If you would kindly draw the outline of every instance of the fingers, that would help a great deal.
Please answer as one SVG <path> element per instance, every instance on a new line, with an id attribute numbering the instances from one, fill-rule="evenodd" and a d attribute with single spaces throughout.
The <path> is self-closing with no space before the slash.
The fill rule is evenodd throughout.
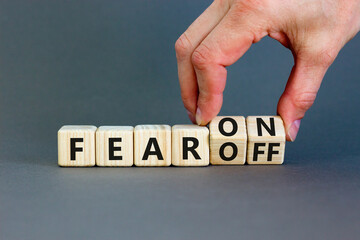
<path id="1" fill-rule="evenodd" d="M 227 12 L 229 8 L 229 4 L 227 0 L 216 0 L 208 7 L 180 37 L 177 41 L 175 45 L 178 67 L 178 72 L 181 91 L 181 94 L 185 108 L 188 110 L 188 114 L 191 120 L 195 123 L 195 118 L 198 95 L 198 87 L 195 72 L 191 60 L 191 55 L 195 49 L 220 21 Z"/>
<path id="2" fill-rule="evenodd" d="M 326 61 L 324 62 L 319 61 L 315 62 L 307 58 L 301 59 L 297 58 L 296 60 L 285 89 L 278 103 L 278 113 L 282 118 L 284 122 L 286 133 L 286 137 L 288 141 L 294 141 L 299 130 L 301 120 L 304 116 L 307 110 L 311 107 L 314 102 L 324 76 L 331 63 Z"/>
<path id="3" fill-rule="evenodd" d="M 260 21 L 249 14 L 240 15 L 238 10 L 232 7 L 227 14 L 206 38 L 202 42 L 195 50 L 192 55 L 192 63 L 194 67 L 198 84 L 198 88 L 199 93 L 197 102 L 196 121 L 198 125 L 205 125 L 215 117 L 220 111 L 222 104 L 227 72 L 225 67 L 230 65 L 237 61 L 249 48 L 253 42 L 268 34 L 261 31 L 262 27 L 252 23 Z"/>

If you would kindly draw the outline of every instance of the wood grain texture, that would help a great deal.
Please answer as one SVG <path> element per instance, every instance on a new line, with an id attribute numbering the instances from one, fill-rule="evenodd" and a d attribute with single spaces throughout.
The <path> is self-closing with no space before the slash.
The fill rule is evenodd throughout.
<path id="1" fill-rule="evenodd" d="M 134 130 L 134 164 L 137 166 L 171 166 L 171 127 L 167 125 L 137 125 Z M 156 145 L 158 145 L 161 155 L 164 160 L 160 160 L 158 155 L 154 153 L 156 150 Z M 150 146 L 151 155 L 146 155 L 146 150 Z M 144 156 L 146 159 L 145 161 Z"/>
<path id="2" fill-rule="evenodd" d="M 247 161 L 248 164 L 282 164 L 284 160 L 285 144 L 286 139 L 284 125 L 281 117 L 277 116 L 248 116 L 246 120 L 248 136 Z M 273 121 L 273 126 L 271 125 L 271 121 Z M 265 126 L 267 126 L 267 130 Z"/>
<path id="3" fill-rule="evenodd" d="M 245 164 L 246 159 L 247 139 L 247 132 L 246 128 L 245 119 L 243 116 L 218 116 L 213 119 L 209 124 L 210 134 L 210 163 L 213 165 L 241 165 Z"/>
<path id="4" fill-rule="evenodd" d="M 176 125 L 172 127 L 172 164 L 175 166 L 209 166 L 209 130 L 207 127 L 203 127 L 195 125 Z M 198 140 L 198 145 L 195 150 L 198 155 L 200 159 L 196 159 L 194 155 L 191 151 L 187 151 L 187 160 L 184 156 L 184 148 L 183 144 L 184 142 L 184 138 L 190 140 L 194 138 Z M 194 146 L 192 140 L 186 143 L 190 147 Z"/>
<path id="5" fill-rule="evenodd" d="M 97 129 L 96 134 L 96 165 L 99 166 L 120 167 L 123 166 L 132 166 L 134 161 L 133 150 L 133 143 L 134 127 L 130 126 L 102 126 Z"/>
<path id="6" fill-rule="evenodd" d="M 62 127 L 58 132 L 58 165 L 65 167 L 76 167 L 95 166 L 95 132 L 97 128 L 95 126 L 81 125 L 68 125 Z M 74 143 L 75 148 L 80 148 L 74 151 L 74 160 L 71 160 L 71 139 L 77 139 L 82 140 Z"/>

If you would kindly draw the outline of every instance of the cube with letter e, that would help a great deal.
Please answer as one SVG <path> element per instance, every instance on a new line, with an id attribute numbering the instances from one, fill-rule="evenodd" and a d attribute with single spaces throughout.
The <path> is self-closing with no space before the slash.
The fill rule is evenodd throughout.
<path id="1" fill-rule="evenodd" d="M 133 136 L 134 128 L 131 126 L 100 126 L 96 132 L 96 166 L 108 166 L 112 167 L 129 166 L 133 166 Z"/>

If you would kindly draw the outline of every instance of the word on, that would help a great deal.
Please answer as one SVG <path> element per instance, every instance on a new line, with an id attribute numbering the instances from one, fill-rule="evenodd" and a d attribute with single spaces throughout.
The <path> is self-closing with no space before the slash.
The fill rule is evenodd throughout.
<path id="1" fill-rule="evenodd" d="M 212 120 L 209 127 L 193 125 L 176 125 L 171 127 L 167 125 L 139 125 L 135 127 L 127 126 L 102 126 L 98 128 L 94 126 L 63 126 L 58 132 L 58 166 L 71 167 L 110 166 L 114 167 L 127 166 L 207 166 L 211 163 L 213 165 L 246 164 L 282 164 L 284 160 L 285 142 L 285 132 L 282 119 L 278 116 L 250 116 L 246 118 L 239 116 L 218 116 Z"/>

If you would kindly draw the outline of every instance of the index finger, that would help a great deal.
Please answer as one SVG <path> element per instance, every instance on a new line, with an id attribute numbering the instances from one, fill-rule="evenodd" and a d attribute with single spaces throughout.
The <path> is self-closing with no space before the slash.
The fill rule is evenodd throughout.
<path id="1" fill-rule="evenodd" d="M 189 27 L 180 37 L 177 41 L 175 45 L 178 67 L 178 72 L 182 98 L 185 108 L 189 111 L 193 118 L 192 120 L 195 121 L 194 117 L 196 113 L 198 92 L 198 86 L 195 72 L 191 60 L 192 53 L 202 41 L 220 21 L 227 12 L 229 8 L 229 2 L 227 0 L 223 1 L 214 1 Z"/>

